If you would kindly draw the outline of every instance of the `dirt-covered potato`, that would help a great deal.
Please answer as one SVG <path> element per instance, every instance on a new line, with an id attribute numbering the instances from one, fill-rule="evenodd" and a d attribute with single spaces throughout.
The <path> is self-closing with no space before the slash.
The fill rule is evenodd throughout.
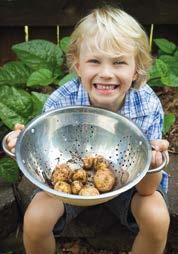
<path id="1" fill-rule="evenodd" d="M 87 182 L 88 177 L 87 176 L 87 172 L 83 169 L 79 169 L 75 171 L 72 176 L 72 181 L 78 180 L 82 182 L 82 184 L 86 184 Z"/>
<path id="2" fill-rule="evenodd" d="M 112 171 L 110 170 L 97 170 L 93 178 L 94 183 L 96 188 L 101 192 L 106 192 L 112 190 L 113 187 L 115 183 L 115 177 Z"/>
<path id="3" fill-rule="evenodd" d="M 82 182 L 78 180 L 76 180 L 72 182 L 71 185 L 71 189 L 73 194 L 78 194 L 82 188 L 83 186 Z"/>
<path id="4" fill-rule="evenodd" d="M 68 181 L 70 178 L 71 174 L 71 170 L 67 164 L 63 163 L 64 164 L 57 164 L 52 174 L 52 180 L 53 184 L 54 184 L 59 181 Z"/>
<path id="5" fill-rule="evenodd" d="M 83 158 L 84 168 L 84 169 L 88 170 L 92 168 L 94 160 L 94 157 L 90 156 L 86 156 Z"/>
<path id="6" fill-rule="evenodd" d="M 99 191 L 93 186 L 87 185 L 85 186 L 80 190 L 79 195 L 86 196 L 90 196 L 91 195 L 92 196 L 99 195 Z"/>
<path id="7" fill-rule="evenodd" d="M 109 167 L 109 162 L 102 156 L 99 155 L 95 157 L 93 162 L 93 166 L 95 170 L 99 170 L 102 169 L 102 170 Z"/>
<path id="8" fill-rule="evenodd" d="M 71 192 L 71 188 L 70 184 L 67 183 L 62 181 L 57 181 L 59 182 L 55 183 L 54 188 L 55 190 L 60 191 L 67 193 L 69 193 L 69 195 L 72 191 Z"/>

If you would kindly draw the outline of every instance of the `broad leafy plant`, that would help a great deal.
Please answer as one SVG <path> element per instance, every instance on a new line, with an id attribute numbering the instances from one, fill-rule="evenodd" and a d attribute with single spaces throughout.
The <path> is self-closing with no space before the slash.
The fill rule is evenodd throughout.
<path id="1" fill-rule="evenodd" d="M 178 87 L 178 46 L 172 42 L 171 42 L 166 39 L 155 39 L 154 41 L 158 48 L 158 54 L 153 65 L 151 70 L 150 71 L 150 77 L 148 83 L 152 86 L 165 87 L 163 86 L 172 87 Z"/>
<path id="2" fill-rule="evenodd" d="M 17 44 L 12 46 L 12 51 L 17 55 L 17 60 L 9 62 L 0 68 L 0 113 L 1 141 L 4 134 L 13 128 L 16 123 L 21 123 L 26 124 L 30 120 L 41 113 L 43 105 L 50 93 L 59 86 L 66 82 L 73 77 L 74 73 L 68 73 L 66 69 L 66 53 L 69 41 L 69 37 L 63 37 L 58 45 L 45 40 L 33 40 Z M 5 158 L 0 159 L 0 176 L 4 179 L 9 182 L 17 181 L 19 171 L 16 162 L 9 158 L 3 157 Z"/>
<path id="3" fill-rule="evenodd" d="M 153 65 L 151 69 L 149 74 L 150 74 L 149 80 L 148 82 L 150 86 L 155 87 L 178 87 L 178 46 L 172 42 L 167 40 L 168 39 L 161 38 L 157 39 L 154 39 L 154 42 L 158 48 L 158 53 Z M 167 113 L 166 115 L 165 113 L 164 123 L 163 134 L 166 135 L 170 130 L 175 122 L 175 115 L 172 113 Z"/>
<path id="4" fill-rule="evenodd" d="M 70 79 L 72 74 L 68 74 L 65 67 L 65 54 L 69 40 L 69 37 L 64 37 L 57 45 L 51 42 L 44 40 L 33 40 L 17 44 L 12 46 L 12 51 L 16 53 L 17 57 L 17 61 L 13 61 L 9 62 L 0 68 L 0 119 L 8 128 L 12 129 L 17 122 L 26 124 L 30 120 L 41 112 L 42 107 L 48 96 L 48 91 L 50 92 L 63 83 Z"/>

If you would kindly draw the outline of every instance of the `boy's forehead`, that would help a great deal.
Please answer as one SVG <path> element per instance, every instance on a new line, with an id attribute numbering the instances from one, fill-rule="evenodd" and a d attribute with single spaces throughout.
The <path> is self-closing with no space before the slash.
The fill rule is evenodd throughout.
<path id="1" fill-rule="evenodd" d="M 96 45 L 90 41 L 83 40 L 81 44 L 80 51 L 80 56 L 83 55 L 87 56 L 88 55 L 96 56 L 97 57 L 105 55 L 111 57 L 111 58 L 115 58 L 126 57 L 126 58 L 131 56 L 135 56 L 135 52 L 127 51 L 122 51 L 117 48 L 115 48 L 111 46 L 107 48 L 102 48 Z"/>

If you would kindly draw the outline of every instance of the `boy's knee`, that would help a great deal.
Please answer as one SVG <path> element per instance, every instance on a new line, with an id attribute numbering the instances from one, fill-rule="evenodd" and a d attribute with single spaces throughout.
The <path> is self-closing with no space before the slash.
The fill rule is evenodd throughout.
<path id="1" fill-rule="evenodd" d="M 53 214 L 51 214 L 49 210 L 48 210 L 41 208 L 43 207 L 30 205 L 27 209 L 24 216 L 23 228 L 24 234 L 26 234 L 31 238 L 38 238 L 47 235 L 52 232 L 55 224 L 60 218 L 60 214 L 58 217 L 53 216 Z M 61 204 L 61 211 L 63 208 L 63 206 Z M 62 211 L 61 212 L 62 215 Z"/>
<path id="2" fill-rule="evenodd" d="M 142 228 L 144 228 L 144 230 L 154 238 L 162 240 L 163 237 L 164 239 L 168 232 L 170 220 L 169 214 L 166 208 L 164 207 L 153 206 L 151 210 L 146 213 L 144 220 L 142 222 Z"/>
<path id="3" fill-rule="evenodd" d="M 50 223 L 51 222 L 46 223 L 48 219 L 46 215 L 45 217 L 45 211 L 44 213 L 39 210 L 30 208 L 29 210 L 28 208 L 24 216 L 23 229 L 24 233 L 30 236 L 31 237 L 35 237 L 44 235 L 48 233 L 49 230 L 50 232 L 50 227 L 48 227 Z"/>
<path id="4" fill-rule="evenodd" d="M 170 217 L 168 211 L 168 210 L 162 197 L 159 193 L 155 193 L 155 198 L 153 197 L 148 198 L 148 202 L 145 202 L 145 208 L 144 208 L 139 212 L 141 213 L 138 212 L 137 220 L 139 227 L 140 230 L 151 237 L 156 240 L 163 240 L 167 235 L 169 227 L 170 221 Z"/>

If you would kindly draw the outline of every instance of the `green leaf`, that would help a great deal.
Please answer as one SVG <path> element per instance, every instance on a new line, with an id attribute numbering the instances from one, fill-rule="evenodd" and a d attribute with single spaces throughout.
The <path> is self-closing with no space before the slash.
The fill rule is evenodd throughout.
<path id="1" fill-rule="evenodd" d="M 48 98 L 49 96 L 50 95 L 36 92 L 32 92 L 32 94 L 35 98 L 39 100 L 42 105 L 44 105 L 44 104 Z"/>
<path id="2" fill-rule="evenodd" d="M 60 46 L 61 48 L 64 52 L 65 54 L 67 52 L 70 40 L 70 37 L 68 36 L 64 37 L 60 40 Z"/>
<path id="3" fill-rule="evenodd" d="M 168 68 L 167 64 L 162 61 L 163 60 L 157 59 L 156 60 L 155 64 L 156 62 L 156 69 L 160 76 L 160 77 L 164 76 L 168 76 Z"/>
<path id="4" fill-rule="evenodd" d="M 0 140 L 2 140 L 2 139 L 7 132 L 9 132 L 9 130 L 4 124 L 1 120 L 0 123 Z"/>
<path id="5" fill-rule="evenodd" d="M 46 101 L 49 95 L 47 94 L 40 93 L 34 92 L 32 92 L 33 104 L 33 117 L 37 116 L 38 115 L 42 112 L 42 107 L 43 109 L 44 104 Z"/>
<path id="6" fill-rule="evenodd" d="M 64 75 L 64 73 L 61 68 L 57 66 L 53 73 L 54 80 L 53 83 L 57 85 L 58 85 L 59 81 L 61 80 Z"/>
<path id="7" fill-rule="evenodd" d="M 172 113 L 167 113 L 169 114 L 165 114 L 164 118 L 164 122 L 163 131 L 164 135 L 169 132 L 169 131 L 175 122 L 176 119 L 174 114 Z"/>
<path id="8" fill-rule="evenodd" d="M 174 74 L 177 75 L 178 75 L 178 56 L 163 55 L 158 58 L 163 61 L 165 63 L 166 63 L 167 66 L 169 71 Z"/>
<path id="9" fill-rule="evenodd" d="M 22 62 L 17 61 L 13 61 L 4 65 L 0 70 L 0 85 L 16 85 L 25 84 L 27 80 L 31 73 L 31 72 L 28 67 L 23 64 Z"/>
<path id="10" fill-rule="evenodd" d="M 60 86 L 66 83 L 71 80 L 75 77 L 77 76 L 73 73 L 70 73 L 66 75 L 59 81 L 58 85 Z"/>
<path id="11" fill-rule="evenodd" d="M 178 76 L 173 75 L 175 74 L 169 73 L 168 76 L 165 76 L 161 77 L 161 81 L 167 86 L 172 87 L 178 87 Z"/>
<path id="12" fill-rule="evenodd" d="M 19 123 L 26 123 L 31 112 L 33 108 L 32 99 L 30 94 L 28 94 L 25 90 L 19 89 L 14 88 L 16 87 L 2 86 L 0 90 L 0 118 L 6 126 L 13 130 L 14 124 Z"/>
<path id="13" fill-rule="evenodd" d="M 17 181 L 19 176 L 19 169 L 16 162 L 15 161 L 15 160 L 8 158 L 4 158 L 0 159 L 0 177 L 1 177 L 6 181 L 10 183 L 13 183 Z"/>
<path id="14" fill-rule="evenodd" d="M 13 87 L 3 86 L 0 90 L 0 102 L 4 104 L 13 110 L 14 110 L 24 117 L 28 117 L 29 114 L 32 109 L 32 102 L 31 95 L 27 92 L 24 90 Z"/>
<path id="15" fill-rule="evenodd" d="M 178 50 L 176 50 L 174 54 L 174 56 L 178 57 Z"/>
<path id="16" fill-rule="evenodd" d="M 153 64 L 149 72 L 149 79 L 161 78 L 160 77 L 160 72 L 159 72 L 157 67 L 155 63 L 154 66 Z"/>
<path id="17" fill-rule="evenodd" d="M 158 39 L 154 39 L 155 44 L 164 52 L 168 54 L 173 54 L 174 50 L 175 52 L 176 46 L 175 44 L 171 42 L 166 39 L 162 38 Z"/>
<path id="18" fill-rule="evenodd" d="M 16 123 L 26 124 L 27 120 L 27 119 L 24 118 L 16 112 L 4 104 L 0 102 L 0 108 L 1 106 L 0 114 L 0 118 L 6 126 L 12 130 L 14 127 Z"/>
<path id="19" fill-rule="evenodd" d="M 53 77 L 52 72 L 48 69 L 40 69 L 37 71 L 33 72 L 27 81 L 27 86 L 31 87 L 32 86 L 47 86 L 53 82 Z"/>
<path id="20" fill-rule="evenodd" d="M 56 64 L 56 59 L 55 61 L 56 53 L 56 44 L 53 43 L 45 40 L 31 40 L 31 41 L 20 43 L 13 46 L 12 45 L 12 50 L 16 53 L 19 59 L 27 65 L 34 70 L 37 70 L 42 68 L 46 68 L 52 70 Z"/>
<path id="21" fill-rule="evenodd" d="M 156 59 L 156 67 L 158 71 L 158 72 L 160 75 L 161 82 L 165 85 L 171 87 L 178 87 L 178 76 L 177 76 L 170 71 L 167 64 L 160 59 Z"/>
<path id="22" fill-rule="evenodd" d="M 163 87 L 166 85 L 162 83 L 161 79 L 150 79 L 148 82 L 148 84 L 152 87 Z"/>

